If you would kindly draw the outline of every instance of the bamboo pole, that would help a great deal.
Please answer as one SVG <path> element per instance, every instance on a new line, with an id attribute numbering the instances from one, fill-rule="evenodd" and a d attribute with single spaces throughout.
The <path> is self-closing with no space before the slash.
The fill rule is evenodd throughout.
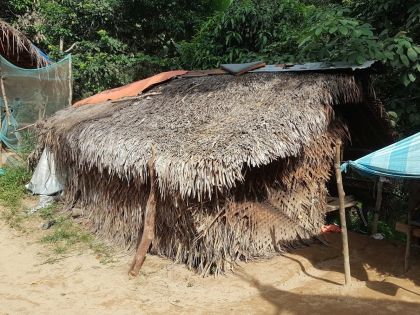
<path id="1" fill-rule="evenodd" d="M 0 141 L 0 169 L 3 165 L 3 156 L 2 141 Z M 1 105 L 0 107 L 0 133 L 2 129 L 2 114 Z"/>
<path id="2" fill-rule="evenodd" d="M 10 124 L 10 119 L 8 115 L 9 114 L 8 107 L 4 85 L 2 72 L 0 66 L 0 81 L 1 97 L 3 98 L 3 102 L 5 107 L 5 116 L 7 119 L 7 123 Z M 3 146 L 1 140 L 0 143 L 0 167 L 3 166 Z M 2 128 L 2 118 L 3 120 L 2 114 L 1 107 L 0 110 L 0 132 Z"/>
<path id="3" fill-rule="evenodd" d="M 149 248 L 154 238 L 155 234 L 156 201 L 156 197 L 157 193 L 155 173 L 154 166 L 156 153 L 154 147 L 152 147 L 152 158 L 148 161 L 148 165 L 150 182 L 150 190 L 149 197 L 147 202 L 144 220 L 143 232 L 134 258 L 130 267 L 129 274 L 135 278 L 138 274 L 144 262 Z"/>
<path id="4" fill-rule="evenodd" d="M 349 285 L 351 281 L 350 263 L 349 254 L 348 238 L 346 221 L 345 208 L 345 191 L 344 193 L 342 178 L 340 166 L 341 158 L 341 146 L 342 144 L 340 140 L 336 144 L 335 160 L 334 167 L 335 165 L 335 170 L 337 186 L 339 198 L 339 209 L 341 225 L 342 233 L 341 232 L 342 237 L 342 241 L 343 249 L 342 249 L 344 260 L 345 281 L 345 285 Z"/>
<path id="5" fill-rule="evenodd" d="M 383 181 L 382 177 L 380 177 L 378 182 L 377 185 L 376 201 L 375 206 L 375 211 L 372 226 L 372 235 L 377 233 L 378 224 L 379 220 L 380 212 L 382 201 Z"/>

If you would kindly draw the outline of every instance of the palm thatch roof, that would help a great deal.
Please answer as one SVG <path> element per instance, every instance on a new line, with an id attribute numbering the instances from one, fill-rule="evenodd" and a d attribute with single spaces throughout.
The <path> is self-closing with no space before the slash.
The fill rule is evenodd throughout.
<path id="1" fill-rule="evenodd" d="M 377 115 L 378 106 L 366 72 L 349 72 L 338 73 L 250 73 L 239 76 L 226 75 L 182 76 L 148 90 L 141 95 L 96 105 L 74 106 L 58 112 L 40 126 L 40 148 L 48 147 L 52 152 L 65 182 L 66 199 L 72 205 L 77 198 L 89 219 L 95 232 L 131 249 L 138 243 L 141 231 L 150 230 L 148 206 L 155 204 L 156 225 L 151 251 L 183 263 L 205 275 L 210 272 L 221 273 L 231 268 L 238 259 L 246 260 L 258 257 L 268 257 L 274 253 L 306 242 L 319 234 L 324 221 L 328 183 L 331 173 L 335 143 L 349 135 L 345 120 L 353 110 L 366 114 L 373 113 L 371 123 L 379 130 L 377 122 L 384 119 Z M 150 163 L 153 150 L 156 154 L 154 163 Z M 155 182 L 160 190 L 155 194 Z"/>
<path id="2" fill-rule="evenodd" d="M 0 55 L 15 65 L 24 68 L 36 68 L 48 65 L 48 61 L 45 57 L 31 42 L 28 38 L 19 31 L 3 20 L 0 19 Z"/>
<path id="3" fill-rule="evenodd" d="M 348 104 L 355 106 L 365 101 L 369 91 L 351 74 L 267 74 L 249 74 L 238 77 L 228 75 L 191 78 L 179 78 L 153 89 L 150 93 L 132 99 L 104 103 L 100 105 L 71 108 L 59 112 L 45 124 L 45 134 L 49 146 L 65 155 L 80 167 L 89 168 L 95 165 L 99 170 L 125 178 L 135 178 L 143 184 L 147 181 L 147 163 L 151 155 L 151 146 L 155 144 L 157 151 L 156 171 L 161 193 L 179 192 L 182 198 L 210 196 L 216 186 L 219 190 L 232 188 L 244 179 L 244 168 L 265 165 L 276 159 L 299 155 L 303 147 L 311 143 L 327 130 L 333 112 L 332 107 L 339 104 Z"/>

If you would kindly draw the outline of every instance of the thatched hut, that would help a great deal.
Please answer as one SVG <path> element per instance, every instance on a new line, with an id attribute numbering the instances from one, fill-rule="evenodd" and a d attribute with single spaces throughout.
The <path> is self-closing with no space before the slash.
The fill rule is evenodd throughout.
<path id="1" fill-rule="evenodd" d="M 311 240 L 319 234 L 324 221 L 328 182 L 331 178 L 335 144 L 339 140 L 353 139 L 361 150 L 384 143 L 384 120 L 366 71 L 347 70 L 331 72 L 271 73 L 248 73 L 241 76 L 225 75 L 185 75 L 155 87 L 136 97 L 77 107 L 72 107 L 59 112 L 43 124 L 40 135 L 40 145 L 51 150 L 65 182 L 68 203 L 80 202 L 96 233 L 132 249 L 138 244 L 144 222 L 146 205 L 153 186 L 150 182 L 150 176 L 157 186 L 155 235 L 150 252 L 181 262 L 203 274 L 222 272 L 232 267 L 235 261 L 265 257 Z M 361 123 L 347 124 L 350 118 Z M 152 160 L 152 146 L 156 156 Z"/>
<path id="2" fill-rule="evenodd" d="M 47 57 L 35 46 L 31 42 L 28 38 L 19 31 L 0 18 L 0 55 L 13 64 L 22 68 L 39 68 L 48 65 L 49 61 Z"/>

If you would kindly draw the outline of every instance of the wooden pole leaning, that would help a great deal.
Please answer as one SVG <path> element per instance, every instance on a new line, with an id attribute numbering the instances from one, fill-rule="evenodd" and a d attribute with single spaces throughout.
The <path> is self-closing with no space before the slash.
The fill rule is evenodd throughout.
<path id="1" fill-rule="evenodd" d="M 342 245 L 343 249 L 342 249 L 344 260 L 345 281 L 345 285 L 350 285 L 351 281 L 350 263 L 349 254 L 348 235 L 347 230 L 345 210 L 345 193 L 343 187 L 342 176 L 340 167 L 341 159 L 341 150 L 342 142 L 338 141 L 336 144 L 335 161 L 334 163 L 339 201 L 339 208 L 340 218 L 342 233 L 341 232 L 342 238 Z"/>
<path id="2" fill-rule="evenodd" d="M 156 151 L 154 146 L 152 146 L 152 158 L 147 162 L 148 166 L 150 186 L 150 190 L 145 212 L 144 219 L 144 224 L 143 231 L 135 256 L 133 260 L 129 271 L 129 275 L 135 277 L 137 276 L 145 260 L 146 255 L 153 240 L 154 240 L 155 232 L 156 205 L 157 201 L 157 192 L 155 170 Z"/>

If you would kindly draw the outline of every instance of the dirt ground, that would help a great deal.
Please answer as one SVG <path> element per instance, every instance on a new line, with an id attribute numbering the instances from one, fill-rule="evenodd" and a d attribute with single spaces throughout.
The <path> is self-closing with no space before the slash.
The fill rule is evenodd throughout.
<path id="1" fill-rule="evenodd" d="M 75 255 L 53 264 L 44 264 L 41 255 L 44 249 L 32 235 L 22 235 L 0 222 L 0 314 L 74 314 L 81 311 L 85 314 L 153 314 L 157 313 L 180 314 L 217 314 L 221 313 L 246 314 L 420 314 L 420 250 L 414 250 L 411 270 L 405 275 L 402 271 L 404 247 L 388 241 L 376 241 L 366 236 L 350 234 L 351 261 L 353 284 L 348 288 L 343 287 L 342 263 L 339 234 L 327 235 L 330 246 L 318 244 L 266 260 L 241 264 L 234 273 L 224 276 L 203 278 L 186 269 L 183 265 L 177 265 L 166 259 L 154 256 L 148 256 L 138 279 L 129 279 L 127 272 L 131 256 L 127 254 L 119 254 L 115 263 L 103 266 L 92 254 Z"/>

